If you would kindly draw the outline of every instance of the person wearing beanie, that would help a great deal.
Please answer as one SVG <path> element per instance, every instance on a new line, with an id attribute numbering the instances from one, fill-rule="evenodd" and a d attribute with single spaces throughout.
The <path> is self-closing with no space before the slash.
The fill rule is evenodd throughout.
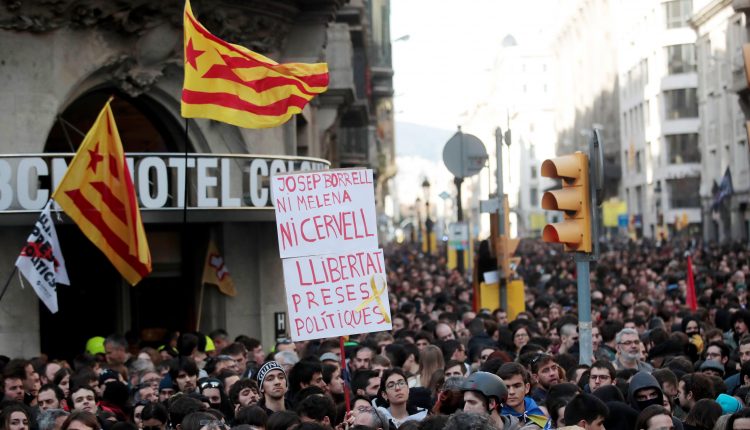
<path id="1" fill-rule="evenodd" d="M 277 361 L 270 361 L 263 364 L 257 373 L 258 386 L 262 397 L 259 404 L 270 417 L 273 413 L 291 409 L 291 405 L 287 403 L 285 396 L 288 390 L 287 376 L 282 366 Z"/>
<path id="2" fill-rule="evenodd" d="M 722 414 L 732 414 L 737 412 L 742 409 L 742 405 L 738 399 L 734 397 L 727 394 L 722 393 L 716 398 L 716 402 L 721 406 L 722 410 Z"/>
<path id="3" fill-rule="evenodd" d="M 175 394 L 174 384 L 169 374 L 168 374 L 160 381 L 158 389 L 159 402 L 164 402 L 168 400 L 171 396 Z"/>
<path id="4" fill-rule="evenodd" d="M 720 362 L 713 360 L 705 360 L 701 365 L 699 370 L 703 373 L 710 376 L 715 376 L 719 377 L 723 379 L 725 371 L 724 366 Z"/>

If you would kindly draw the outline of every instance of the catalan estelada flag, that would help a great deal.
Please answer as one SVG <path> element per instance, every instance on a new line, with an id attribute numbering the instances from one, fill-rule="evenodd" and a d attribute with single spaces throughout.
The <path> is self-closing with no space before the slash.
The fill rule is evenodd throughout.
<path id="1" fill-rule="evenodd" d="M 151 272 L 151 258 L 130 172 L 126 162 L 123 148 L 110 105 L 110 98 L 87 134 L 52 197 L 82 231 L 107 257 L 126 280 L 133 286 Z"/>
<path id="2" fill-rule="evenodd" d="M 214 240 L 210 239 L 208 248 L 205 260 L 202 281 L 205 284 L 216 285 L 223 294 L 234 297 L 237 294 L 235 286 L 228 269 L 224 263 L 224 259 L 219 250 Z"/>
<path id="3" fill-rule="evenodd" d="M 329 82 L 328 67 L 326 63 L 309 64 L 297 63 L 279 64 L 268 58 L 244 47 L 226 42 L 211 34 L 193 15 L 189 1 L 186 0 L 184 14 L 184 82 L 181 107 L 181 115 L 186 118 L 208 118 L 247 128 L 266 128 L 278 126 L 289 120 L 293 114 L 300 113 L 306 104 L 316 95 L 326 91 Z"/>

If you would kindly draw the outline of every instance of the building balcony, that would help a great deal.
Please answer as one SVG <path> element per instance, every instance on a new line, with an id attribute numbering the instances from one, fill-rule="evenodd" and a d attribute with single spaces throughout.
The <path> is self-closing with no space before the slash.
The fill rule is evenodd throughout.
<path id="1" fill-rule="evenodd" d="M 340 167 L 344 168 L 349 167 L 359 167 L 378 168 L 376 153 L 377 144 L 374 127 L 368 126 L 361 126 L 359 127 L 341 127 L 338 131 L 338 141 L 339 163 Z"/>

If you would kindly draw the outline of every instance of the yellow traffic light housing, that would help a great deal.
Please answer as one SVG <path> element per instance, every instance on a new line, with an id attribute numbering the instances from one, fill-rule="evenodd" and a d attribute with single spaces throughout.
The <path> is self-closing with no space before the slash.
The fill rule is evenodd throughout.
<path id="1" fill-rule="evenodd" d="M 577 153 L 543 161 L 541 168 L 541 176 L 562 180 L 563 189 L 545 192 L 542 199 L 542 209 L 563 211 L 564 215 L 563 221 L 545 225 L 542 235 L 544 242 L 564 243 L 564 251 L 592 253 L 592 237 L 591 233 L 592 219 L 590 194 L 589 163 L 588 157 L 582 151 Z"/>

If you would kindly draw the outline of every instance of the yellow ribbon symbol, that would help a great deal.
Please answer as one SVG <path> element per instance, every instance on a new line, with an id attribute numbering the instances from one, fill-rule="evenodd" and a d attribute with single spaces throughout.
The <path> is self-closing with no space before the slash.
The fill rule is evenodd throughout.
<path id="1" fill-rule="evenodd" d="M 378 290 L 375 279 L 375 274 L 371 278 L 370 284 L 373 295 L 369 298 L 362 302 L 355 310 L 357 312 L 361 311 L 365 307 L 369 305 L 373 300 L 376 301 L 380 309 L 386 323 L 391 323 L 388 310 L 384 305 L 380 297 L 382 293 L 386 290 L 386 283 L 384 282 L 382 288 Z"/>

